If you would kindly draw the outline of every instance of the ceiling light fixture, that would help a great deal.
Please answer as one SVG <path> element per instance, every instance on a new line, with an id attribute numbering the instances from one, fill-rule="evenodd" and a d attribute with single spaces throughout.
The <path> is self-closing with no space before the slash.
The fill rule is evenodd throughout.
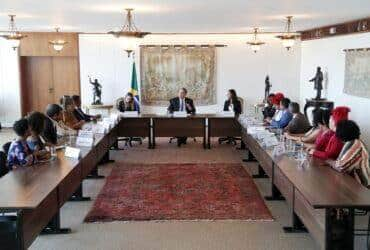
<path id="1" fill-rule="evenodd" d="M 15 16 L 17 15 L 9 15 L 10 19 L 9 26 L 9 30 L 6 34 L 0 35 L 0 37 L 2 37 L 9 41 L 10 44 L 13 49 L 15 50 L 19 47 L 20 43 L 20 40 L 25 37 L 27 36 L 22 34 L 17 30 L 15 22 Z"/>
<path id="2" fill-rule="evenodd" d="M 254 28 L 254 39 L 251 41 L 246 43 L 251 46 L 250 47 L 252 50 L 253 51 L 256 53 L 260 50 L 261 45 L 263 45 L 266 43 L 261 41 L 260 41 L 257 36 L 258 32 L 258 28 Z"/>
<path id="3" fill-rule="evenodd" d="M 62 39 L 58 39 L 54 40 L 48 42 L 53 46 L 53 49 L 59 53 L 64 47 L 68 42 Z M 58 36 L 60 29 L 58 26 L 57 28 L 55 28 L 56 32 L 56 36 L 57 34 Z"/>
<path id="4" fill-rule="evenodd" d="M 290 50 L 290 48 L 294 46 L 295 42 L 295 40 L 299 38 L 299 36 L 298 34 L 291 31 L 292 29 L 292 20 L 293 16 L 287 16 L 286 18 L 287 20 L 286 29 L 284 34 L 277 36 L 276 37 L 282 40 L 282 43 L 284 47 L 288 50 Z"/>
<path id="5" fill-rule="evenodd" d="M 125 24 L 122 26 L 120 31 L 111 31 L 107 34 L 111 34 L 118 38 L 125 38 L 124 45 L 124 50 L 128 53 L 128 57 L 130 57 L 131 53 L 135 50 L 138 45 L 138 40 L 151 33 L 147 32 L 143 32 L 138 29 L 135 24 L 133 20 L 133 16 L 132 13 L 134 9 L 130 8 L 126 9 L 126 13 L 127 11 Z"/>

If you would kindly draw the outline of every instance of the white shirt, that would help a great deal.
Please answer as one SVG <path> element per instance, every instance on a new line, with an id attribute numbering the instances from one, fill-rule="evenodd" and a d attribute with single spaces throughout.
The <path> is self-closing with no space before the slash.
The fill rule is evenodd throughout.
<path id="1" fill-rule="evenodd" d="M 283 111 L 279 109 L 278 111 L 277 109 L 273 118 L 273 120 L 278 121 L 280 121 L 281 117 L 282 117 Z"/>
<path id="2" fill-rule="evenodd" d="M 232 103 L 231 103 L 228 108 L 230 112 L 231 111 L 234 111 L 234 107 Z"/>
<path id="3" fill-rule="evenodd" d="M 52 122 L 57 131 L 57 133 L 58 137 L 62 137 L 70 135 L 76 135 L 77 133 L 78 132 L 74 130 L 65 125 L 63 121 L 60 121 L 58 122 L 54 120 L 49 117 L 49 118 Z"/>

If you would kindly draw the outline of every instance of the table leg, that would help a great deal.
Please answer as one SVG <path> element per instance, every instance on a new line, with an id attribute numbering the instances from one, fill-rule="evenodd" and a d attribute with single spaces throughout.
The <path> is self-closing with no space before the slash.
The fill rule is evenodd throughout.
<path id="1" fill-rule="evenodd" d="M 282 196 L 282 195 L 280 191 L 278 189 L 273 183 L 272 185 L 271 192 L 271 196 L 264 196 L 265 200 L 270 201 L 282 201 L 286 199 Z"/>
<path id="2" fill-rule="evenodd" d="M 46 227 L 45 227 L 41 233 L 41 235 L 56 234 L 66 234 L 71 233 L 71 229 L 69 228 L 61 228 L 60 221 L 60 211 L 58 211 L 56 215 L 52 218 Z"/>
<path id="3" fill-rule="evenodd" d="M 256 179 L 259 178 L 268 178 L 268 177 L 263 169 L 259 164 L 258 167 L 258 174 L 256 175 L 252 175 L 252 178 Z"/>
<path id="4" fill-rule="evenodd" d="M 90 201 L 92 199 L 89 197 L 84 197 L 83 194 L 83 184 L 81 183 L 76 191 L 73 195 L 69 200 L 69 201 L 74 202 L 86 201 Z"/>
<path id="5" fill-rule="evenodd" d="M 98 164 L 99 165 L 103 165 L 109 163 L 111 163 L 116 162 L 114 160 L 110 159 L 110 154 L 109 149 L 104 155 L 103 157 Z"/>
<path id="6" fill-rule="evenodd" d="M 207 129 L 206 124 L 206 118 L 204 118 L 203 129 L 203 148 L 206 149 L 208 148 L 206 144 Z"/>
<path id="7" fill-rule="evenodd" d="M 250 150 L 247 149 L 247 158 L 242 160 L 244 161 L 242 162 L 255 162 L 257 161 L 253 155 Z"/>
<path id="8" fill-rule="evenodd" d="M 241 144 L 240 147 L 237 148 L 237 150 L 245 150 L 246 148 L 246 147 L 245 143 L 241 140 Z"/>
<path id="9" fill-rule="evenodd" d="M 87 177 L 86 175 L 86 179 L 102 179 L 106 177 L 98 174 L 98 167 L 96 166 L 90 173 Z"/>
<path id="10" fill-rule="evenodd" d="M 274 184 L 274 179 L 275 165 L 273 162 L 272 169 L 271 186 L 271 196 L 264 196 L 265 200 L 270 201 L 274 201 L 285 200 L 285 199 L 279 190 Z"/>
<path id="11" fill-rule="evenodd" d="M 208 149 L 211 149 L 211 123 L 209 119 L 208 118 L 208 122 L 207 131 L 208 129 L 207 134 L 207 145 Z"/>
<path id="12" fill-rule="evenodd" d="M 296 214 L 295 212 L 292 213 L 293 219 L 292 217 L 293 225 L 291 227 L 287 226 L 288 227 L 283 227 L 284 232 L 287 233 L 306 233 L 308 232 L 304 225 L 300 219 Z"/>
<path id="13" fill-rule="evenodd" d="M 153 119 L 152 128 L 152 149 L 155 149 L 156 144 L 155 137 L 155 124 Z"/>
<path id="14" fill-rule="evenodd" d="M 151 133 L 152 128 L 150 120 L 149 119 L 148 126 L 148 149 L 152 149 L 152 131 Z"/>

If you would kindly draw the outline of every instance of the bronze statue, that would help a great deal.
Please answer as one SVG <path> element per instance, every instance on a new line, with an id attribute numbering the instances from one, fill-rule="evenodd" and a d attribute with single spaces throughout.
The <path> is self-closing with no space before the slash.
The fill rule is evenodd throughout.
<path id="1" fill-rule="evenodd" d="M 93 86 L 93 101 L 92 105 L 102 105 L 103 103 L 101 101 L 102 87 L 100 83 L 99 83 L 97 79 L 94 79 L 94 81 L 92 81 L 90 75 L 89 77 L 89 81 Z"/>
<path id="2" fill-rule="evenodd" d="M 265 79 L 265 95 L 264 102 L 266 102 L 270 93 L 270 90 L 272 86 L 270 83 L 270 82 L 268 74 Z"/>
<path id="3" fill-rule="evenodd" d="M 321 70 L 321 67 L 317 67 L 317 71 L 315 77 L 310 80 L 310 82 L 314 82 L 314 89 L 317 91 L 316 98 L 314 99 L 319 100 L 321 99 L 321 92 L 323 88 L 323 83 L 322 85 L 323 79 L 323 74 Z"/>

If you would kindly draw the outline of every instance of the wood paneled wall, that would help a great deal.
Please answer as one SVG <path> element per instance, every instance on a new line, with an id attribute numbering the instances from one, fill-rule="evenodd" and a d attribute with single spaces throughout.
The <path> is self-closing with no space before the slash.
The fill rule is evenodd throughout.
<path id="1" fill-rule="evenodd" d="M 366 18 L 348 22 L 335 24 L 303 31 L 301 33 L 301 41 L 319 39 L 336 36 L 342 35 L 346 35 L 358 33 L 370 32 L 370 17 Z"/>
<path id="2" fill-rule="evenodd" d="M 20 56 L 78 56 L 78 33 L 66 33 L 58 32 L 60 33 L 52 32 L 33 32 L 25 33 L 21 33 L 28 36 L 21 40 L 19 51 Z M 58 52 L 54 50 L 49 42 L 56 39 L 62 39 L 68 42 L 62 51 Z"/>
<path id="3" fill-rule="evenodd" d="M 22 96 L 22 112 L 24 115 L 32 111 L 37 111 L 44 112 L 47 105 L 51 103 L 59 103 L 60 98 L 64 95 L 72 95 L 79 94 L 80 90 L 78 61 L 78 57 L 36 57 L 21 57 L 20 65 L 22 70 L 21 87 L 23 93 Z"/>
<path id="4" fill-rule="evenodd" d="M 46 33 L 36 32 L 34 33 L 27 33 L 27 38 L 21 40 L 20 51 L 21 85 L 22 107 L 22 114 L 24 115 L 32 111 L 37 111 L 44 112 L 47 104 L 54 103 L 59 103 L 60 96 L 80 94 L 80 73 L 79 62 L 78 37 L 78 33 Z M 57 38 L 65 40 L 69 42 L 61 52 L 56 52 L 49 43 L 49 41 Z"/>

